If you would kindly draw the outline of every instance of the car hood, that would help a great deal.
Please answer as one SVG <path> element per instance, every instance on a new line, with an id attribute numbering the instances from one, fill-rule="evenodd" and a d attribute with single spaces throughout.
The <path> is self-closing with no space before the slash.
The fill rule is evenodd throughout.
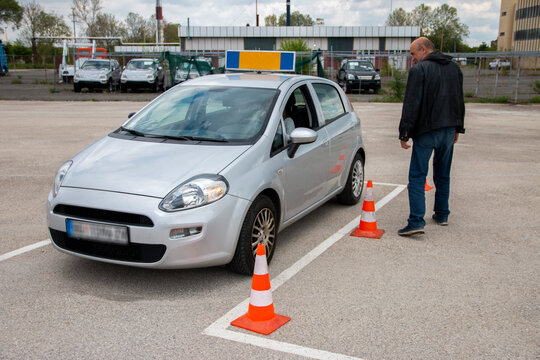
<path id="1" fill-rule="evenodd" d="M 76 187 L 126 193 L 163 198 L 178 185 L 195 176 L 203 174 L 217 174 L 249 148 L 249 145 L 199 145 L 165 142 L 159 143 L 115 138 L 107 136 L 82 151 L 73 158 L 73 163 L 61 186 Z"/>

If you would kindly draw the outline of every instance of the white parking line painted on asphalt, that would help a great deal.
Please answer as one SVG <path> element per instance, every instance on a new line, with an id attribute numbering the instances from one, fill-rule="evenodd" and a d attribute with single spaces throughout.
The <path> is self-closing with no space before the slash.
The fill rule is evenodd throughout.
<path id="1" fill-rule="evenodd" d="M 51 241 L 48 239 L 21 248 L 2 255 L 0 255 L 0 262 L 11 258 L 16 256 L 36 249 L 47 245 L 51 244 Z"/>
<path id="2" fill-rule="evenodd" d="M 315 349 L 269 339 L 258 336 L 228 330 L 231 321 L 244 314 L 249 305 L 249 298 L 247 298 L 203 331 L 204 334 L 229 340 L 248 344 L 282 352 L 317 359 L 352 359 L 361 360 L 360 358 L 329 352 L 323 350 Z M 316 247 L 290 267 L 271 280 L 272 288 L 274 290 L 283 284 L 323 253 L 331 246 L 354 230 L 360 220 L 360 215 Z M 379 210 L 406 188 L 406 185 L 378 183 L 374 183 L 374 185 L 384 185 L 395 186 L 396 188 L 375 204 L 375 208 Z"/>

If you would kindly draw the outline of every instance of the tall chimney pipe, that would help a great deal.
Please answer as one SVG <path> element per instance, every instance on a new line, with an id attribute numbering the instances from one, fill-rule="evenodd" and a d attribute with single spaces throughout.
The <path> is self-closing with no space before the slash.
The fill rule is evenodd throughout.
<path id="1" fill-rule="evenodd" d="M 290 0 L 286 0 L 286 26 L 290 26 Z"/>
<path id="2" fill-rule="evenodd" d="M 161 45 L 164 41 L 163 36 L 163 22 L 162 5 L 162 1 L 160 0 L 156 0 L 156 21 L 157 25 L 156 38 L 156 42 Z"/>

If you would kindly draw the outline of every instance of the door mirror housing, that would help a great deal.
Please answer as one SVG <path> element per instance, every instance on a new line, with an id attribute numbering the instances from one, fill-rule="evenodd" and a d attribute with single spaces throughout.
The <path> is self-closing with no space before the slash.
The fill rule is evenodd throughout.
<path id="1" fill-rule="evenodd" d="M 292 143 L 289 145 L 288 152 L 288 157 L 293 158 L 296 152 L 301 144 L 306 144 L 316 142 L 318 135 L 314 130 L 308 128 L 304 128 L 300 127 L 295 129 L 291 132 L 290 137 Z"/>

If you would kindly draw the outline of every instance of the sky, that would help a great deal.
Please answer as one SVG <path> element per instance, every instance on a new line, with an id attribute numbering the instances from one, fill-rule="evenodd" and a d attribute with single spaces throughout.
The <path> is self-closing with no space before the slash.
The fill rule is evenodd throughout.
<path id="1" fill-rule="evenodd" d="M 447 1 L 409 0 L 291 0 L 291 12 L 298 11 L 304 14 L 308 14 L 314 19 L 323 17 L 326 26 L 383 26 L 391 10 L 401 7 L 408 11 L 423 3 L 435 7 L 445 3 L 457 8 L 460 20 L 469 26 L 470 34 L 464 41 L 471 46 L 477 46 L 484 42 L 488 44 L 497 38 L 498 31 L 500 6 L 501 0 L 451 0 Z M 264 18 L 269 15 L 274 14 L 278 16 L 286 11 L 286 1 L 266 0 L 162 0 L 162 9 L 165 20 L 185 26 L 189 17 L 191 26 L 236 26 L 255 25 L 256 5 L 258 10 L 260 27 L 264 25 Z M 148 19 L 155 11 L 156 0 L 102 0 L 103 12 L 115 15 L 117 19 L 125 19 L 129 12 L 135 12 Z M 58 15 L 63 15 L 67 25 L 73 27 L 70 19 L 72 0 L 36 0 L 48 12 L 54 12 Z M 17 35 L 12 30 L 9 40 Z M 24 0 L 18 0 L 21 5 L 30 1 Z"/>

